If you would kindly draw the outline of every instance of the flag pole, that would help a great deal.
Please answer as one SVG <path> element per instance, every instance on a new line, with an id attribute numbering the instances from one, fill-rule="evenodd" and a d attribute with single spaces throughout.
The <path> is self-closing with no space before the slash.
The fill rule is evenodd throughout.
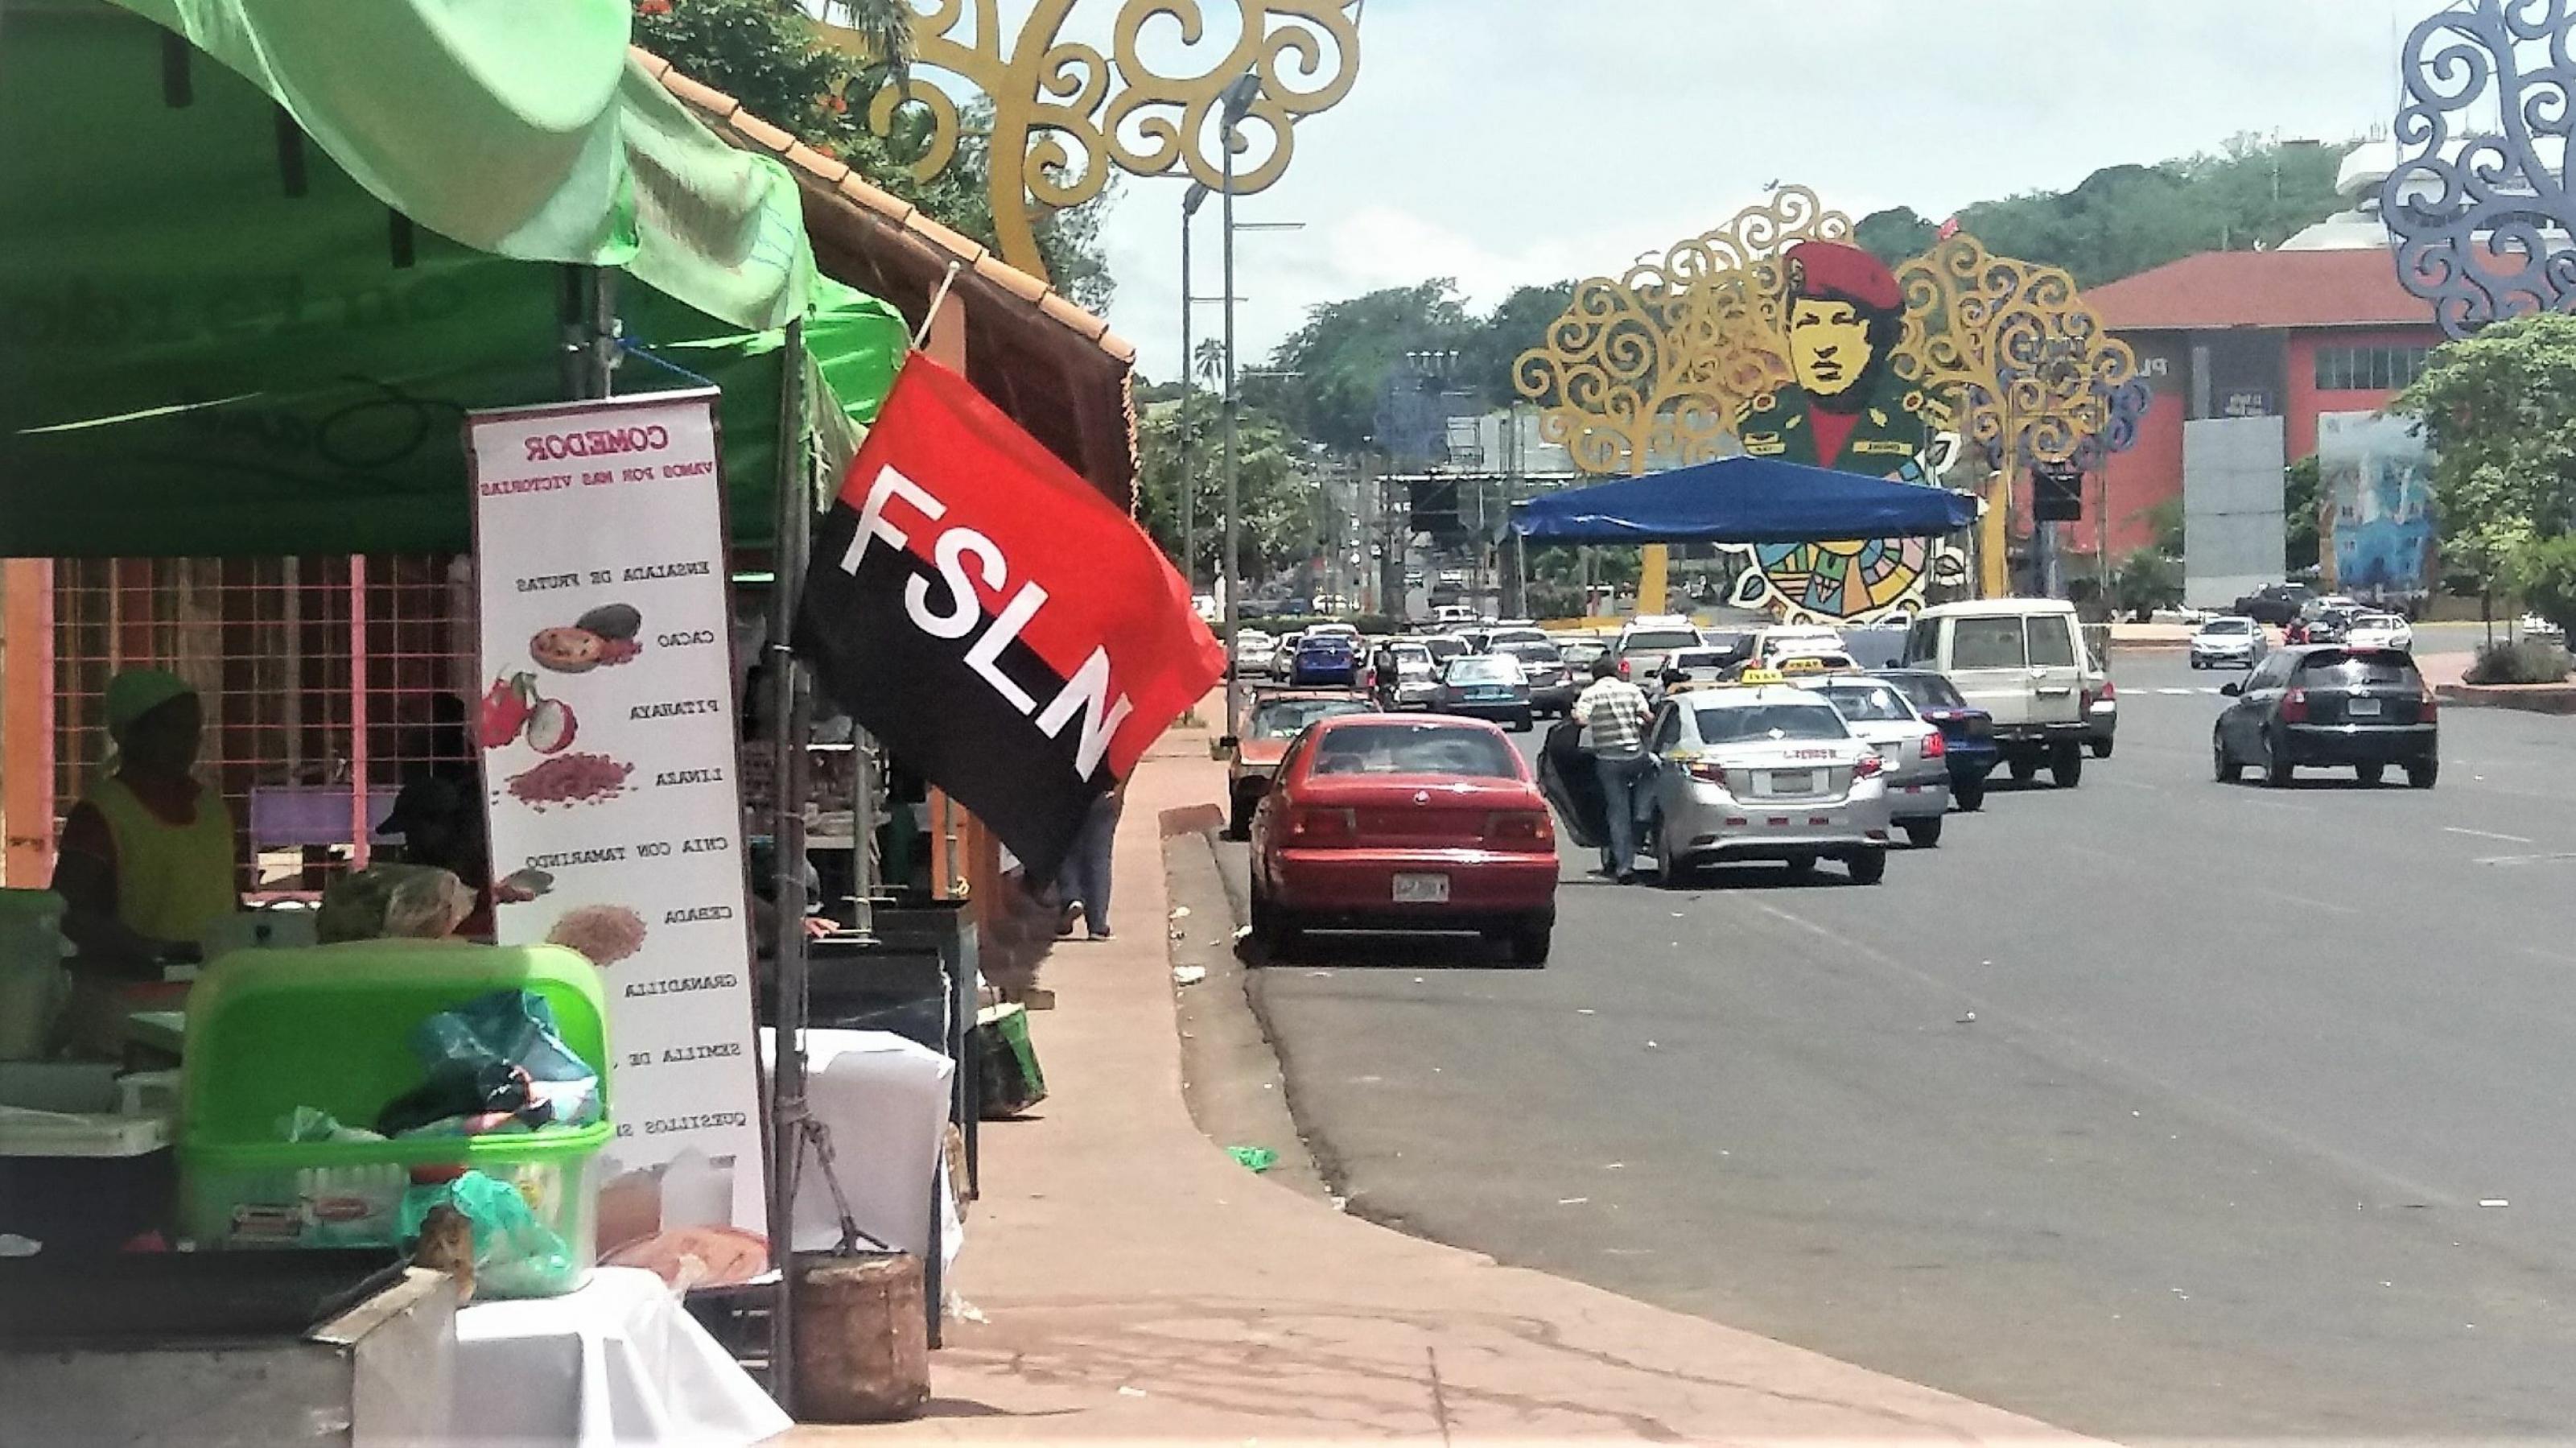
<path id="1" fill-rule="evenodd" d="M 803 1034 L 806 1022 L 809 962 L 805 934 L 805 744 L 811 726 L 811 692 L 790 647 L 805 578 L 812 522 L 803 387 L 806 351 L 801 319 L 788 323 L 781 352 L 772 584 L 766 653 L 771 670 L 768 742 L 772 750 L 774 959 L 775 991 L 768 1231 L 772 1260 L 780 1274 L 770 1325 L 770 1392 L 792 1416 L 795 1402 L 794 1355 L 797 1283 L 792 1221 L 808 1109 Z"/>

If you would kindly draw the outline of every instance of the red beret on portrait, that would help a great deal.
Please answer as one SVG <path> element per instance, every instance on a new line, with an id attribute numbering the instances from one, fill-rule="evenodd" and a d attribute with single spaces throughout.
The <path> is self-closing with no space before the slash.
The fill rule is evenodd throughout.
<path id="1" fill-rule="evenodd" d="M 1895 311 L 1903 306 L 1903 293 L 1893 273 L 1873 255 L 1858 247 L 1843 243 L 1811 240 L 1799 243 L 1786 253 L 1789 292 L 1799 296 L 1832 295 L 1875 311 Z"/>

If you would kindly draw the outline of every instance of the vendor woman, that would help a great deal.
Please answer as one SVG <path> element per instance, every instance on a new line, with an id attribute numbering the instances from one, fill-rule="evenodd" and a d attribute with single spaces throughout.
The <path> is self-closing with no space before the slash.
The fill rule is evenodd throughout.
<path id="1" fill-rule="evenodd" d="M 64 928 L 78 953 L 71 963 L 92 1011 L 127 985 L 162 980 L 164 966 L 195 962 L 206 929 L 238 908 L 232 817 L 219 794 L 192 777 L 204 729 L 201 699 L 183 679 L 162 670 L 130 670 L 111 679 L 105 697 L 106 726 L 113 748 L 109 772 L 73 809 L 65 821 L 53 889 L 67 904 Z"/>

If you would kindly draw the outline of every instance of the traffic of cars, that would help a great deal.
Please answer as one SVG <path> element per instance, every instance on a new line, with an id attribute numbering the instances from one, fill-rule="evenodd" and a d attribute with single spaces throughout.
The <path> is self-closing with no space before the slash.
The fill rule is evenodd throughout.
<path id="1" fill-rule="evenodd" d="M 1806 625 L 1711 635 L 1683 616 L 1634 618 L 1612 635 L 1551 634 L 1524 623 L 1456 621 L 1438 632 L 1360 639 L 1342 625 L 1277 640 L 1246 634 L 1237 667 L 1303 686 L 1258 694 L 1238 737 L 1228 736 L 1230 832 L 1252 842 L 1252 931 L 1275 959 L 1311 930 L 1422 930 L 1485 935 L 1522 966 L 1544 964 L 1554 919 L 1558 834 L 1595 849 L 1612 836 L 1610 808 L 1574 706 L 1599 659 L 1648 696 L 1642 771 L 1631 792 L 1639 876 L 1679 888 L 1721 865 L 1778 864 L 1802 881 L 1829 863 L 1863 887 L 1881 881 L 1896 847 L 1939 848 L 1950 813 L 1983 810 L 1994 774 L 2076 789 L 2086 761 L 2114 754 L 2120 696 L 2098 649 L 2063 600 L 1997 599 L 1929 607 L 1869 652 L 1894 667 L 1862 668 L 1836 630 Z M 2438 780 L 2438 706 L 2411 659 L 2412 630 L 2403 617 L 2309 595 L 2288 601 L 2292 623 L 2332 632 L 2335 643 L 2276 646 L 2263 622 L 2244 612 L 2203 620 L 2187 646 L 2192 668 L 2244 667 L 2212 734 L 2216 777 L 2286 783 L 2302 768 L 2349 768 L 2371 785 L 2395 768 L 2417 789 Z M 1529 758 L 1509 740 L 1547 715 L 1564 716 Z"/>

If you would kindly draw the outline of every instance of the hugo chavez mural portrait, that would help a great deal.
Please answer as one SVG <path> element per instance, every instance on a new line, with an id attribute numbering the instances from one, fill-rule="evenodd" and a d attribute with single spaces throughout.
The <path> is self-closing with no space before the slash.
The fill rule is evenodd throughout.
<path id="1" fill-rule="evenodd" d="M 1894 274 L 1871 253 L 1839 241 L 1808 240 L 1784 253 L 1783 341 L 1795 381 L 1751 400 L 1736 417 L 1736 437 L 1746 455 L 1915 482 L 1927 482 L 1925 459 L 1936 433 L 1926 396 L 1891 366 L 1904 325 L 1905 296 Z M 1931 539 L 1896 539 L 1753 546 L 1753 568 L 1741 579 L 1732 602 L 1782 614 L 1790 620 L 1859 621 L 1896 611 L 1918 599 L 1933 565 L 1936 545 Z"/>

